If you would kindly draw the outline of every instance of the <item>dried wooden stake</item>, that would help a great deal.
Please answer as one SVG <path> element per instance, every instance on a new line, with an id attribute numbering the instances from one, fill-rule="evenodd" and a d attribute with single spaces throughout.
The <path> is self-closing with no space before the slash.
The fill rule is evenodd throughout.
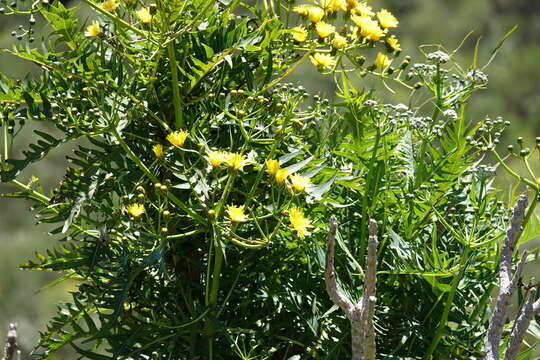
<path id="1" fill-rule="evenodd" d="M 358 303 L 354 304 L 338 287 L 334 267 L 334 257 L 335 237 L 337 229 L 337 220 L 333 215 L 330 219 L 330 225 L 327 240 L 326 260 L 325 279 L 326 289 L 332 301 L 344 311 L 351 324 L 352 360 L 375 360 L 376 354 L 375 335 L 373 321 L 373 317 L 376 298 L 377 246 L 378 246 L 377 233 L 377 222 L 370 218 L 369 229 L 368 249 L 365 268 L 364 294 Z"/>
<path id="2" fill-rule="evenodd" d="M 18 350 L 16 324 L 10 322 L 9 326 L 9 330 L 7 334 L 7 339 L 4 348 L 3 360 L 15 360 L 15 354 L 17 353 L 19 359 L 20 356 L 20 351 Z"/>
<path id="3" fill-rule="evenodd" d="M 514 250 L 516 246 L 517 238 L 520 233 L 528 203 L 527 195 L 521 195 L 514 209 L 512 218 L 501 248 L 499 279 L 499 292 L 495 308 L 490 323 L 485 341 L 484 360 L 499 360 L 499 352 L 503 329 L 509 314 L 511 299 L 517 288 L 526 260 L 528 254 L 525 250 L 517 265 L 516 270 L 512 277 L 512 258 Z M 517 318 L 504 355 L 504 360 L 515 360 L 519 352 L 519 348 L 523 340 L 525 334 L 534 315 L 540 312 L 540 300 L 534 302 L 536 290 L 531 290 L 528 295 L 524 306 Z"/>

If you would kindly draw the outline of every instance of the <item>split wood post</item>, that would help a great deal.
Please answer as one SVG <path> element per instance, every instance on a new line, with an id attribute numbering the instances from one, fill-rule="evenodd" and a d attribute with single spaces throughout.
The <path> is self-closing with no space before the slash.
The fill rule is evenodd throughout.
<path id="1" fill-rule="evenodd" d="M 371 218 L 368 227 L 369 233 L 367 257 L 365 267 L 364 294 L 358 303 L 355 304 L 338 288 L 334 266 L 334 255 L 335 239 L 337 228 L 337 220 L 333 215 L 330 219 L 330 225 L 327 238 L 326 261 L 325 279 L 326 289 L 332 301 L 344 311 L 351 324 L 352 360 L 375 360 L 376 354 L 375 334 L 373 322 L 373 317 L 376 298 L 377 246 L 378 246 L 377 231 L 377 222 Z"/>

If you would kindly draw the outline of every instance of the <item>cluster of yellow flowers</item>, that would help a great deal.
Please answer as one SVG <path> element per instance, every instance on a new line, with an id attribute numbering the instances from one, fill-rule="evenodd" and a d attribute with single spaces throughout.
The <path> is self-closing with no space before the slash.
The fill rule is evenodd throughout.
<path id="1" fill-rule="evenodd" d="M 290 31 L 293 39 L 299 43 L 307 41 L 310 29 L 314 29 L 319 39 L 331 39 L 330 44 L 336 50 L 345 50 L 354 45 L 359 41 L 363 44 L 369 42 L 381 42 L 388 33 L 388 29 L 397 27 L 399 22 L 393 14 L 386 9 L 382 9 L 376 13 L 371 6 L 367 5 L 367 1 L 355 0 L 320 0 L 314 5 L 304 4 L 293 7 L 293 11 L 309 19 L 313 23 L 306 28 L 302 26 L 293 27 Z M 313 64 L 321 69 L 332 69 L 336 62 L 332 55 L 321 52 L 317 52 L 310 57 Z M 327 22 L 332 15 L 340 10 L 346 12 L 347 16 L 354 25 L 344 25 L 340 31 L 336 30 L 335 26 Z M 386 38 L 386 45 L 392 51 L 400 52 L 401 48 L 398 39 L 393 35 Z M 390 64 L 390 60 L 387 55 L 379 52 L 374 65 L 378 68 L 384 68 Z"/>
<path id="2" fill-rule="evenodd" d="M 309 188 L 312 184 L 309 178 L 301 176 L 296 174 L 290 175 L 287 169 L 281 167 L 280 160 L 270 159 L 266 161 L 266 170 L 269 175 L 273 176 L 277 183 L 285 183 L 288 178 L 290 182 L 290 187 L 295 191 L 299 193 L 304 191 Z"/>
<path id="3" fill-rule="evenodd" d="M 247 159 L 245 155 L 237 153 L 232 153 L 224 151 L 209 151 L 207 154 L 210 164 L 214 167 L 218 167 L 224 163 L 229 167 L 234 170 L 241 170 L 245 166 L 249 165 L 253 165 L 253 162 Z"/>
<path id="4" fill-rule="evenodd" d="M 136 17 L 144 24 L 150 24 L 154 17 L 151 12 L 149 7 L 143 7 L 135 12 Z M 102 35 L 99 21 L 95 20 L 87 27 L 85 32 L 85 36 L 90 37 L 96 37 Z M 98 5 L 103 10 L 110 13 L 114 13 L 120 4 L 115 0 L 106 0 Z M 127 3 L 131 3 L 135 0 L 123 0 Z"/>
<path id="5" fill-rule="evenodd" d="M 270 159 L 265 162 L 267 173 L 274 177 L 276 183 L 284 183 L 288 178 L 290 181 L 290 188 L 299 193 L 305 191 L 311 184 L 310 179 L 299 175 L 293 175 L 289 176 L 289 172 L 285 169 L 281 167 L 279 160 Z M 312 227 L 310 219 L 305 217 L 304 212 L 298 207 L 294 206 L 288 210 L 288 214 L 291 227 L 295 230 L 300 238 L 304 238 L 309 233 L 308 229 Z M 239 223 L 248 221 L 248 217 L 245 213 L 245 206 L 227 205 L 227 214 L 228 218 L 231 223 Z M 226 162 L 226 158 L 236 154 L 225 153 L 227 152 L 212 151 L 208 155 L 210 163 L 215 167 L 221 165 L 221 163 Z"/>
<path id="6" fill-rule="evenodd" d="M 275 181 L 279 184 L 285 183 L 288 178 L 290 182 L 290 188 L 299 193 L 306 191 L 312 184 L 310 179 L 297 174 L 289 175 L 288 169 L 282 168 L 279 160 L 269 159 L 266 162 L 266 170 L 269 175 L 274 177 Z M 308 233 L 308 228 L 311 227 L 311 220 L 305 217 L 303 211 L 297 207 L 289 208 L 289 218 L 292 228 L 297 231 L 297 235 L 302 238 Z"/>

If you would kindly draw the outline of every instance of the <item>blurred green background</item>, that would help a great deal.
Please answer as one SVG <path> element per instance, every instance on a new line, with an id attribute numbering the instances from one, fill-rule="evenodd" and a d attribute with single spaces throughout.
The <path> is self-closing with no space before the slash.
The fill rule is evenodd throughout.
<path id="1" fill-rule="evenodd" d="M 480 65 L 487 61 L 490 52 L 507 31 L 515 25 L 520 27 L 507 41 L 496 59 L 487 70 L 489 77 L 488 89 L 474 96 L 468 113 L 475 119 L 481 120 L 488 116 L 493 118 L 500 116 L 513 122 L 501 147 L 514 142 L 517 136 L 523 136 L 530 146 L 534 146 L 534 138 L 540 135 L 540 1 L 526 0 L 373 0 L 375 8 L 386 7 L 396 14 L 400 21 L 400 27 L 397 31 L 403 50 L 403 55 L 412 55 L 413 63 L 425 61 L 418 46 L 422 44 L 440 44 L 450 50 L 455 49 L 469 32 L 474 31 L 460 51 L 457 60 L 466 68 L 471 62 L 476 41 L 480 36 Z M 47 235 L 48 227 L 35 225 L 35 217 L 23 200 L 0 198 L 0 315 L 0 338 L 4 338 L 9 321 L 18 322 L 20 339 L 25 359 L 38 338 L 38 330 L 43 328 L 55 310 L 55 304 L 69 299 L 68 292 L 73 283 L 65 282 L 58 286 L 38 291 L 47 283 L 56 278 L 54 274 L 20 271 L 17 266 L 33 257 L 34 251 L 41 251 L 55 244 L 55 239 Z M 39 178 L 47 190 L 58 185 L 66 166 L 65 156 L 68 149 L 61 149 L 50 154 L 47 159 L 24 174 L 22 178 L 26 180 L 33 174 Z M 302 83 L 308 90 L 331 94 L 334 90 L 328 79 L 316 73 L 312 66 L 308 65 L 298 71 L 291 79 Z M 28 73 L 40 70 L 35 66 L 0 53 L 0 72 L 13 76 L 21 77 Z M 9 47 L 16 39 L 9 34 L 28 19 L 0 16 L 0 48 Z M 394 95 L 381 91 L 389 102 L 406 102 L 399 92 Z M 50 30 L 42 28 L 38 18 L 35 46 L 39 46 L 43 32 Z M 0 184 L 0 194 L 16 189 Z M 540 274 L 540 270 L 537 266 L 528 268 L 528 273 Z M 510 186 L 505 177 L 501 176 L 501 186 Z M 83 9 L 80 16 L 85 20 L 90 13 Z M 30 130 L 25 145 L 32 140 Z M 44 123 L 37 125 L 51 131 Z M 19 145 L 15 150 L 15 155 L 21 150 Z M 71 1 L 70 6 L 76 5 L 78 1 Z M 367 88 L 373 82 L 366 80 Z M 65 352 L 63 358 L 71 358 Z"/>

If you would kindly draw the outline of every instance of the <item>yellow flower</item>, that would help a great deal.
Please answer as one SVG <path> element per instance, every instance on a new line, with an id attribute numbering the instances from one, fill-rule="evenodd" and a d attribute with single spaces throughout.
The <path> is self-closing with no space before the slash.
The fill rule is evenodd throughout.
<path id="1" fill-rule="evenodd" d="M 309 178 L 304 177 L 300 175 L 292 175 L 290 178 L 292 187 L 295 191 L 300 192 L 305 191 L 310 185 L 311 187 L 311 182 Z"/>
<path id="2" fill-rule="evenodd" d="M 333 45 L 334 48 L 341 49 L 346 47 L 347 45 L 347 39 L 343 36 L 340 35 L 336 33 L 334 36 Z"/>
<path id="3" fill-rule="evenodd" d="M 310 59 L 313 64 L 314 65 L 320 68 L 330 68 L 334 66 L 335 62 L 334 58 L 330 55 L 321 53 L 316 53 L 312 56 L 310 56 Z"/>
<path id="4" fill-rule="evenodd" d="M 359 5 L 359 1 L 357 0 L 346 0 L 347 6 L 347 10 L 350 11 L 354 9 Z"/>
<path id="5" fill-rule="evenodd" d="M 188 136 L 188 132 L 184 130 L 180 130 L 182 131 L 176 131 L 169 134 L 166 138 L 171 144 L 176 146 L 181 147 L 184 145 L 185 141 Z"/>
<path id="6" fill-rule="evenodd" d="M 266 171 L 271 175 L 276 175 L 276 174 L 280 168 L 280 162 L 279 160 L 269 159 L 270 160 L 266 160 L 266 167 L 267 167 Z"/>
<path id="7" fill-rule="evenodd" d="M 311 21 L 315 23 L 321 21 L 325 14 L 324 10 L 322 8 L 313 6 L 310 6 L 308 10 L 308 15 Z"/>
<path id="8" fill-rule="evenodd" d="M 108 12 L 114 12 L 119 5 L 116 1 L 117 0 L 107 0 L 105 1 L 99 5 L 102 9 Z"/>
<path id="9" fill-rule="evenodd" d="M 388 56 L 379 52 L 377 55 L 377 57 L 374 64 L 378 68 L 383 68 L 389 65 L 390 63 Z"/>
<path id="10" fill-rule="evenodd" d="M 325 38 L 329 36 L 335 32 L 335 28 L 333 25 L 323 22 L 325 21 L 321 21 L 317 23 L 315 27 L 318 34 L 320 38 Z"/>
<path id="11" fill-rule="evenodd" d="M 303 211 L 297 207 L 294 207 L 289 210 L 289 217 L 291 224 L 292 228 L 297 231 L 297 235 L 301 238 L 304 238 L 308 233 L 308 227 L 312 227 L 311 222 L 308 218 L 305 217 Z"/>
<path id="12" fill-rule="evenodd" d="M 247 217 L 244 213 L 244 205 L 240 206 L 230 205 L 227 206 L 227 211 L 229 218 L 231 222 L 245 222 L 247 221 Z"/>
<path id="13" fill-rule="evenodd" d="M 131 204 L 126 207 L 127 211 L 135 218 L 137 218 L 142 215 L 145 211 L 145 209 L 144 205 L 140 204 Z"/>
<path id="14" fill-rule="evenodd" d="M 373 41 L 377 41 L 384 36 L 385 32 L 383 29 L 381 29 L 376 21 L 368 17 L 361 17 L 356 15 L 352 15 L 351 20 L 360 27 L 360 33 L 362 37 L 366 40 Z"/>
<path id="15" fill-rule="evenodd" d="M 352 10 L 352 12 L 358 14 L 363 17 L 370 17 L 375 15 L 376 14 L 372 11 L 372 7 L 367 5 L 365 2 L 361 2 L 363 3 L 358 3 Z"/>
<path id="16" fill-rule="evenodd" d="M 386 41 L 390 48 L 394 51 L 401 51 L 401 47 L 397 38 L 393 35 L 392 36 L 386 39 Z"/>
<path id="17" fill-rule="evenodd" d="M 305 41 L 308 35 L 308 32 L 301 26 L 296 26 L 291 29 L 292 35 L 294 40 L 298 42 L 302 42 Z"/>
<path id="18" fill-rule="evenodd" d="M 389 11 L 385 9 L 381 9 L 377 14 L 380 23 L 383 28 L 394 28 L 398 26 L 399 22 Z"/>
<path id="19" fill-rule="evenodd" d="M 100 29 L 100 25 L 99 21 L 95 20 L 87 28 L 85 34 L 85 36 L 89 37 L 93 37 L 101 35 L 102 33 Z"/>
<path id="20" fill-rule="evenodd" d="M 209 152 L 208 153 L 208 157 L 210 162 L 213 167 L 217 167 L 221 165 L 224 162 L 227 155 L 225 152 L 221 151 L 211 151 Z"/>
<path id="21" fill-rule="evenodd" d="M 289 173 L 287 169 L 278 169 L 275 175 L 276 182 L 278 183 L 282 183 L 286 180 L 289 175 Z"/>
<path id="22" fill-rule="evenodd" d="M 295 12 L 301 15 L 307 16 L 309 12 L 309 10 L 311 6 L 306 4 L 302 4 L 297 6 L 296 5 L 293 9 L 293 12 Z"/>
<path id="23" fill-rule="evenodd" d="M 231 168 L 235 170 L 239 170 L 243 168 L 243 167 L 252 163 L 248 160 L 247 160 L 245 156 L 237 153 L 230 153 L 225 155 L 225 160 L 228 166 Z"/>
<path id="24" fill-rule="evenodd" d="M 153 146 L 152 149 L 154 153 L 157 158 L 162 158 L 164 156 L 163 147 L 161 144 L 157 144 Z"/>
<path id="25" fill-rule="evenodd" d="M 147 24 L 151 22 L 153 17 L 150 12 L 149 8 L 142 8 L 136 12 L 136 16 L 144 23 Z"/>
<path id="26" fill-rule="evenodd" d="M 346 0 L 321 0 L 320 2 L 326 13 L 331 14 L 341 9 L 341 10 L 346 11 L 347 9 L 347 5 Z"/>

